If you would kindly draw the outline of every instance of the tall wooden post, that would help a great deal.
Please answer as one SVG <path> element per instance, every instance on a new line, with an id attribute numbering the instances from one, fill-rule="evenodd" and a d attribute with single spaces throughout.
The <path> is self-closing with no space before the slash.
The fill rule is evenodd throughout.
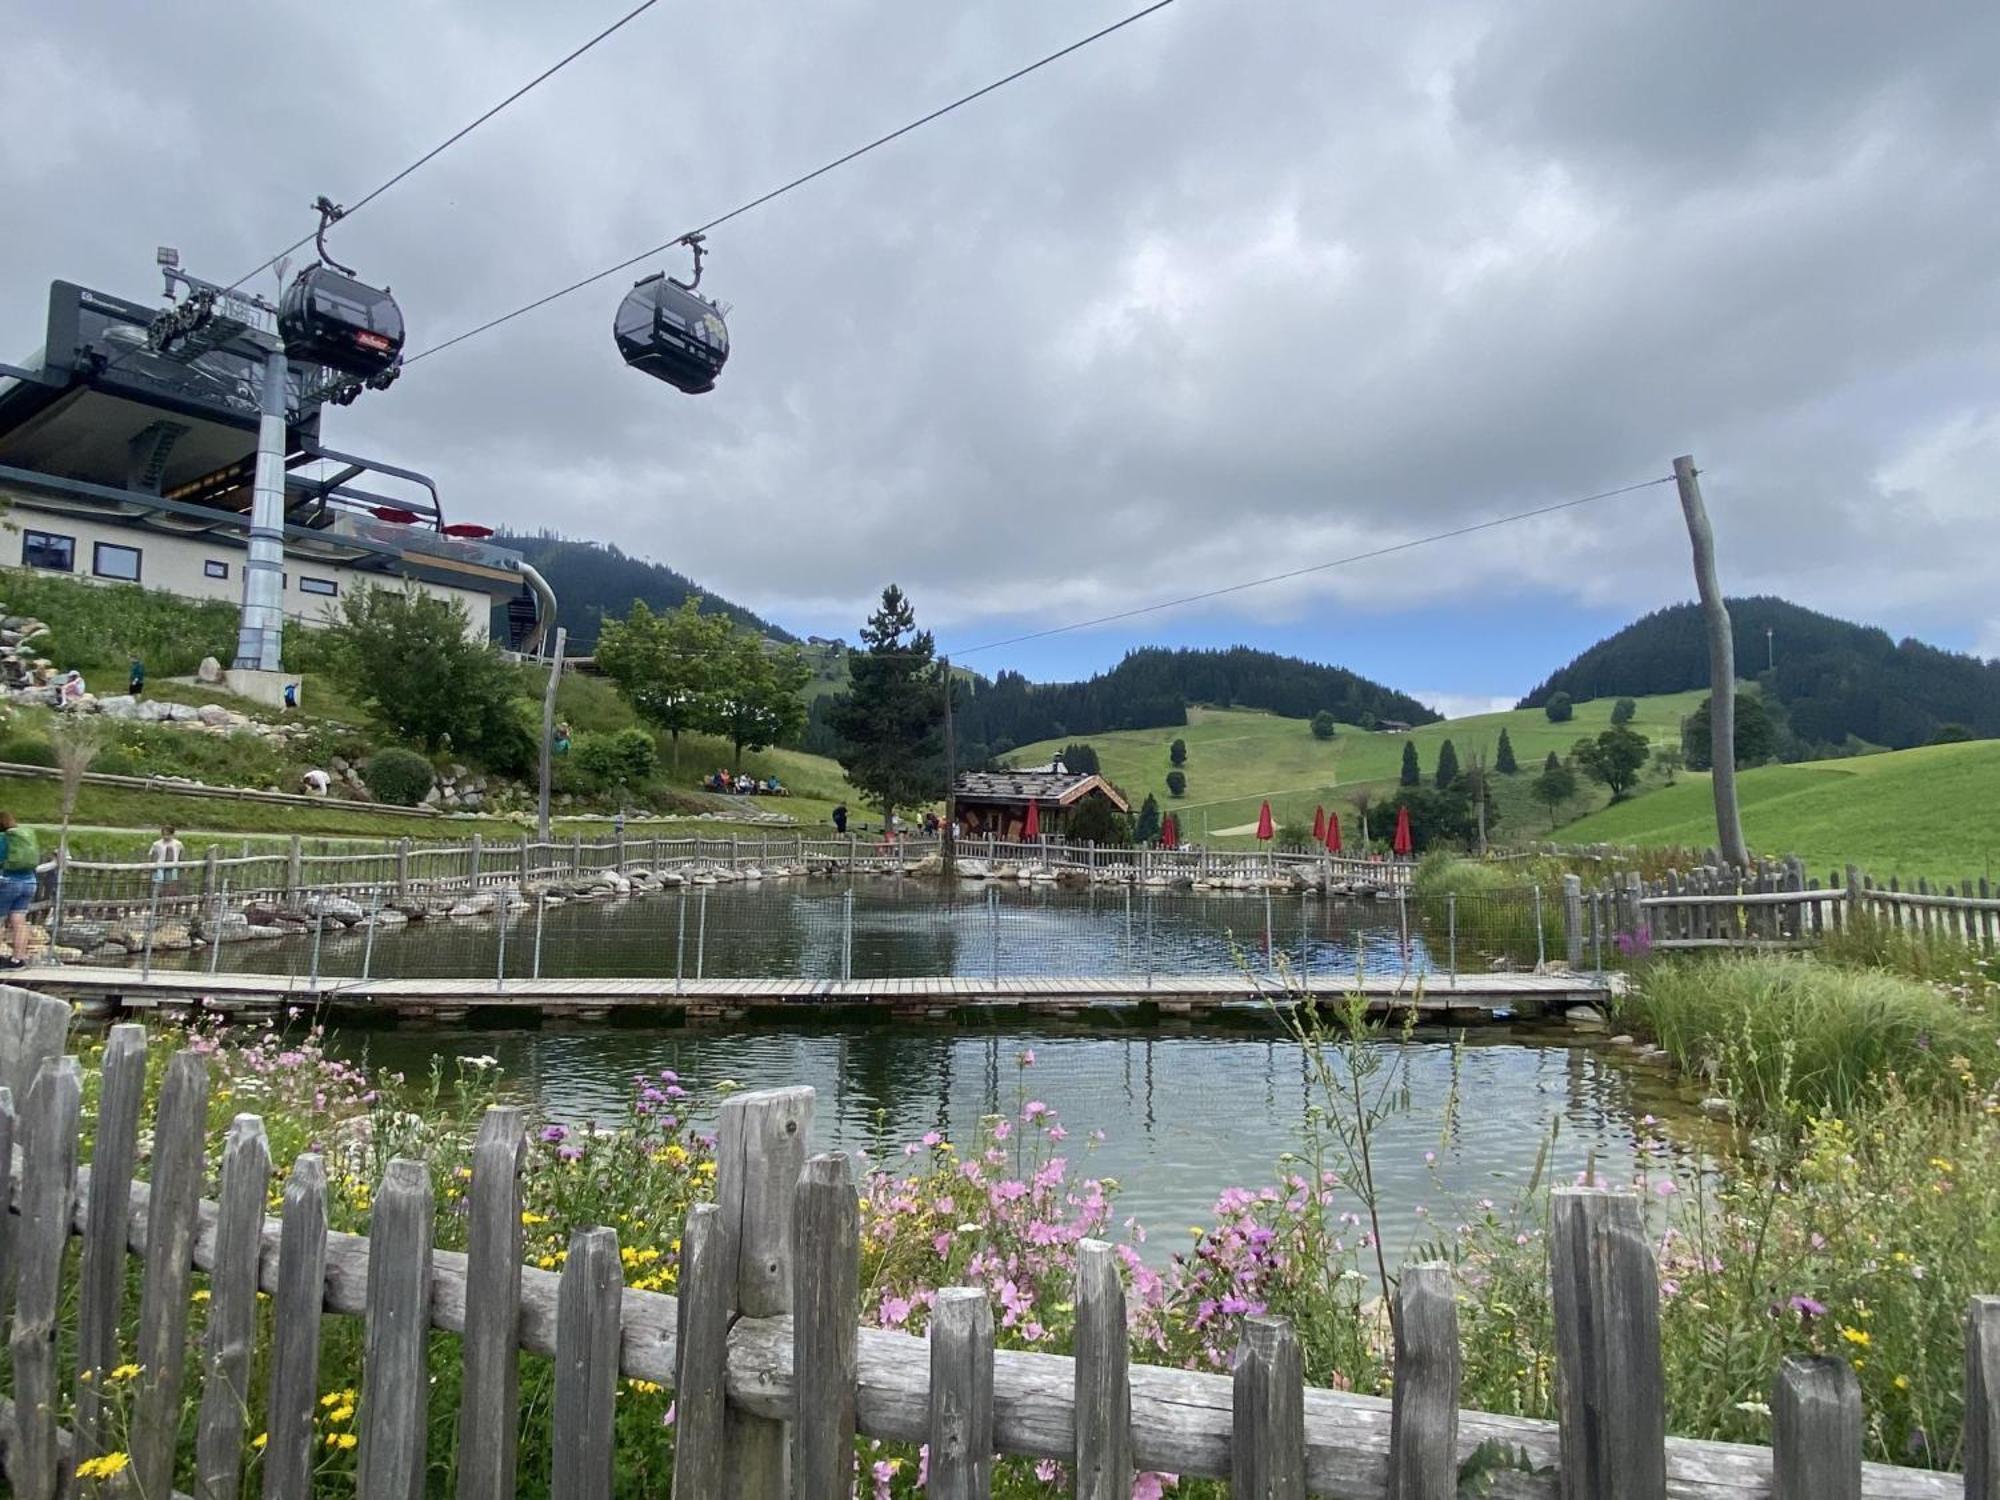
<path id="1" fill-rule="evenodd" d="M 557 626 L 544 698 L 540 755 L 537 836 L 539 842 L 548 843 L 550 836 L 550 792 L 552 747 L 556 698 L 566 645 L 566 628 Z"/>
<path id="2" fill-rule="evenodd" d="M 955 736 L 953 714 L 953 684 L 949 659 L 944 657 L 941 661 L 944 693 L 943 726 L 945 762 L 945 814 L 940 845 L 942 873 L 948 879 L 956 874 Z"/>
<path id="3" fill-rule="evenodd" d="M 1711 697 L 1712 782 L 1718 829 L 1718 845 L 1724 860 L 1740 869 L 1749 866 L 1749 856 L 1741 825 L 1734 764 L 1735 672 L 1732 628 L 1717 576 L 1713 536 L 1691 455 L 1674 459 L 1674 472 L 1691 541 L 1697 586 L 1709 638 Z"/>

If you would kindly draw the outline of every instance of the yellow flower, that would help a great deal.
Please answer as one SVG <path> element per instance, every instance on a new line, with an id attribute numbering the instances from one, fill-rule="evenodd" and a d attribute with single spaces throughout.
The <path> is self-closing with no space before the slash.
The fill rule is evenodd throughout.
<path id="1" fill-rule="evenodd" d="M 530 1211 L 522 1211 L 521 1221 L 524 1226 L 534 1226 L 548 1222 L 546 1216 Z"/>
<path id="2" fill-rule="evenodd" d="M 1910 1379 L 1905 1375 L 1899 1375 L 1894 1378 L 1892 1383 L 1895 1389 L 1902 1391 L 1908 1390 L 1910 1386 Z"/>
<path id="3" fill-rule="evenodd" d="M 268 1432 L 260 1432 L 252 1441 L 251 1445 L 254 1451 L 262 1452 L 267 1448 L 269 1440 Z"/>
<path id="4" fill-rule="evenodd" d="M 637 1393 L 650 1395 L 659 1393 L 664 1389 L 660 1384 L 641 1379 L 630 1379 L 627 1383 L 629 1388 Z"/>
<path id="5" fill-rule="evenodd" d="M 342 1451 L 353 1450 L 358 1444 L 358 1437 L 351 1433 L 328 1433 L 325 1440 L 327 1448 Z"/>
<path id="6" fill-rule="evenodd" d="M 114 1368 L 110 1373 L 108 1378 L 113 1381 L 123 1381 L 135 1378 L 142 1373 L 142 1368 L 136 1363 L 125 1363 Z"/>
<path id="7" fill-rule="evenodd" d="M 1939 1157 L 1929 1158 L 1929 1165 L 1941 1172 L 1949 1173 L 1955 1171 L 1955 1166 L 1950 1160 Z"/>
<path id="8" fill-rule="evenodd" d="M 1841 1337 L 1847 1341 L 1859 1347 L 1867 1347 L 1871 1342 L 1871 1338 L 1867 1331 L 1849 1326 L 1843 1326 L 1840 1330 Z"/>
<path id="9" fill-rule="evenodd" d="M 76 1477 L 88 1479 L 110 1479 L 125 1471 L 130 1465 L 129 1455 L 122 1450 L 84 1461 L 76 1468 Z"/>
<path id="10" fill-rule="evenodd" d="M 211 1298 L 211 1292 L 207 1289 L 198 1289 L 192 1295 L 192 1301 L 197 1304 L 208 1302 Z"/>
<path id="11" fill-rule="evenodd" d="M 351 1420 L 355 1414 L 356 1408 L 351 1404 L 345 1404 L 332 1411 L 329 1415 L 328 1420 L 335 1423 L 345 1423 Z"/>

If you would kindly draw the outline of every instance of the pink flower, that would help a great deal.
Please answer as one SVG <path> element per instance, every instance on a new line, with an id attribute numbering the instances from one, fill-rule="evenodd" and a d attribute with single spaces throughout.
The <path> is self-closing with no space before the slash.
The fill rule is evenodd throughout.
<path id="1" fill-rule="evenodd" d="M 1137 1474 L 1134 1479 L 1131 1500 L 1162 1500 L 1168 1486 L 1177 1486 L 1179 1476 L 1148 1471 Z"/>

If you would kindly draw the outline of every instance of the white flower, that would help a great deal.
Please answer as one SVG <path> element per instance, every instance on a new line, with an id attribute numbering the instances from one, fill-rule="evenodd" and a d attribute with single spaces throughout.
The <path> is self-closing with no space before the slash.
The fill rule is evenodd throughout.
<path id="1" fill-rule="evenodd" d="M 1742 1401 L 1734 1404 L 1737 1409 L 1750 1414 L 1768 1418 L 1771 1414 L 1771 1408 L 1767 1403 L 1760 1401 Z"/>

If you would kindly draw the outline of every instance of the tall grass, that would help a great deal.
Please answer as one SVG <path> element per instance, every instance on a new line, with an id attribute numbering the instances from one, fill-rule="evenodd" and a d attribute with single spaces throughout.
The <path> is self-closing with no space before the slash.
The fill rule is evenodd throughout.
<path id="1" fill-rule="evenodd" d="M 1756 955 L 1656 964 L 1645 970 L 1621 1006 L 1630 1019 L 1652 1034 L 1683 1070 L 1727 1085 L 1741 1106 L 1756 1114 L 1850 1113 L 1873 1105 L 1893 1083 L 1917 1096 L 1957 1094 L 1968 1071 L 1983 1083 L 1993 1077 L 2000 1031 L 1993 1013 L 1981 1002 L 1887 970 L 1850 968 L 1805 957 Z"/>

